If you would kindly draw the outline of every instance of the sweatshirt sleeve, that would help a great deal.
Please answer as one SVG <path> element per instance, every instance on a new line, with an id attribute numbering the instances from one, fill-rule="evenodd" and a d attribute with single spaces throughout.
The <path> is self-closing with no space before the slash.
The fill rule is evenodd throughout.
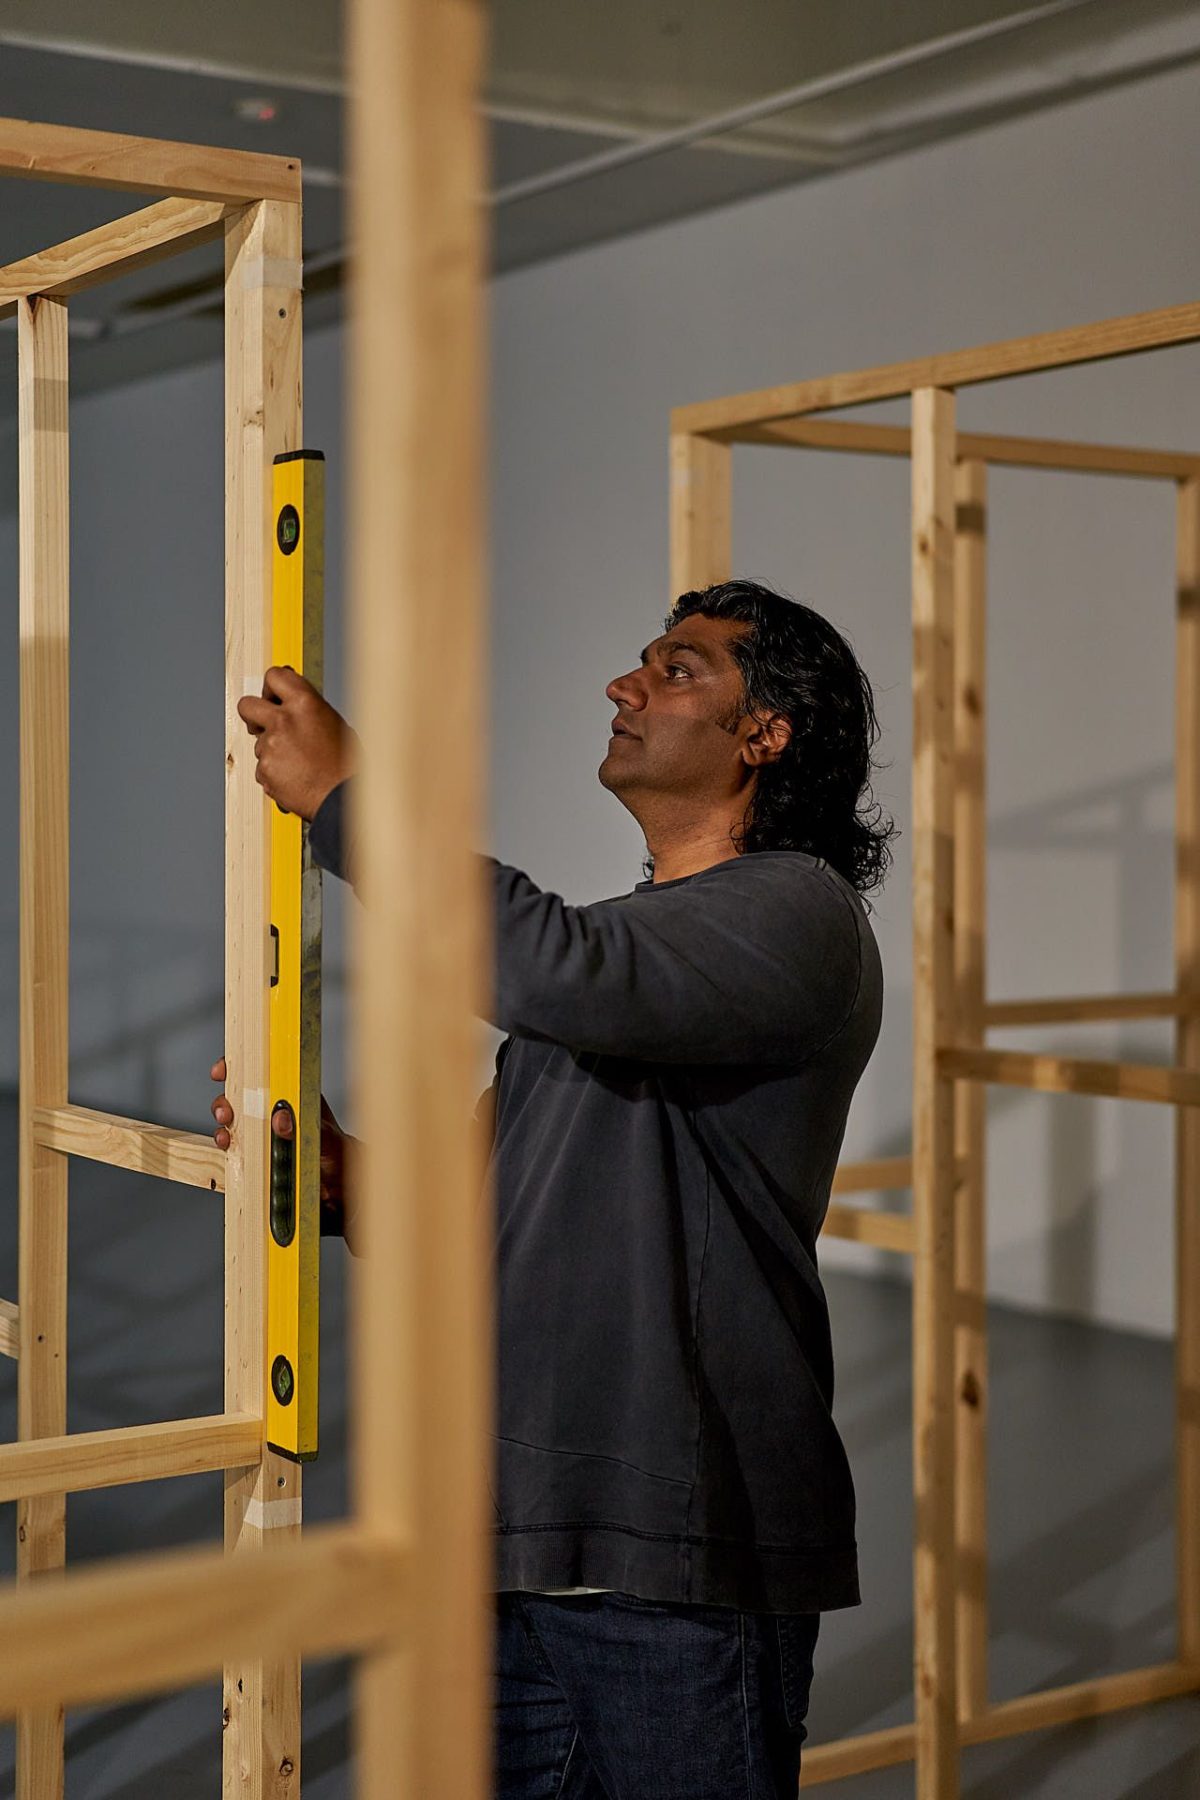
<path id="1" fill-rule="evenodd" d="M 324 870 L 355 885 L 357 876 L 357 865 L 353 844 L 350 840 L 349 823 L 351 802 L 348 796 L 354 780 L 352 776 L 338 785 L 328 794 L 309 825 L 308 843 L 313 859 Z"/>
<path id="2" fill-rule="evenodd" d="M 676 885 L 585 906 L 572 906 L 513 867 L 482 857 L 494 880 L 496 976 L 491 1021 L 509 1033 L 556 1042 L 574 1049 L 660 1062 L 795 1065 L 817 1054 L 848 1022 L 858 997 L 863 965 L 860 910 L 829 871 L 807 858 L 759 858 L 752 854 Z"/>

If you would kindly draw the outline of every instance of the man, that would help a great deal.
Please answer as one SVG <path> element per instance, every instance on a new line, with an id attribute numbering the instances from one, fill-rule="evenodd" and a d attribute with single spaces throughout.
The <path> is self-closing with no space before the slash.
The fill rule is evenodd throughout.
<path id="1" fill-rule="evenodd" d="M 884 877 L 893 825 L 865 802 L 877 729 L 869 684 L 845 639 L 815 612 L 748 581 L 682 595 L 637 666 L 605 689 L 617 712 L 598 778 L 636 817 L 647 842 L 646 878 L 618 898 L 576 908 L 490 857 L 497 948 L 493 1021 L 507 1033 L 476 1116 L 492 1134 L 497 1216 L 497 1791 L 503 1800 L 706 1800 L 795 1795 L 820 1612 L 859 1603 L 853 1482 L 834 1422 L 831 1334 L 815 1253 L 853 1092 L 877 1040 L 882 1004 L 881 963 L 861 895 Z M 339 716 L 291 670 L 270 669 L 263 698 L 241 701 L 267 794 L 312 821 L 312 852 L 325 868 L 354 879 L 343 805 L 357 750 Z M 233 1121 L 223 1097 L 212 1108 L 220 1125 Z"/>

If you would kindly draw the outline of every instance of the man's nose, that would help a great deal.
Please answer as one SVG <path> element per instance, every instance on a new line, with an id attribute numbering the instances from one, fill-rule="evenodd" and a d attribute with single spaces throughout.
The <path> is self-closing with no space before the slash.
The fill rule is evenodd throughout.
<path id="1" fill-rule="evenodd" d="M 640 707 L 644 699 L 636 671 L 631 671 L 610 682 L 605 690 L 606 696 L 614 705 L 623 705 L 633 708 Z"/>

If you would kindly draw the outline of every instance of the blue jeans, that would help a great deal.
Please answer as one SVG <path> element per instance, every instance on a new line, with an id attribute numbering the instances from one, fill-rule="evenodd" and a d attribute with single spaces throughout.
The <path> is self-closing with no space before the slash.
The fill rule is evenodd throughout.
<path id="1" fill-rule="evenodd" d="M 819 1613 L 776 1615 L 715 1606 L 661 1604 L 618 1592 L 560 1599 L 512 1589 L 496 1595 L 495 1800 L 796 1800 Z"/>

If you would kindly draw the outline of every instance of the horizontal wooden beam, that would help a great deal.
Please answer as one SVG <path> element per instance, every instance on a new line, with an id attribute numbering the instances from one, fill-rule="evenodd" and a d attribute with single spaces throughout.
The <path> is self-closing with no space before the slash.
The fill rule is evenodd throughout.
<path id="1" fill-rule="evenodd" d="M 405 1547 L 345 1525 L 316 1528 L 263 1554 L 197 1550 L 114 1559 L 54 1580 L 37 1580 L 0 1592 L 0 1717 L 47 1704 L 82 1705 L 184 1687 L 218 1673 L 225 1663 L 344 1654 L 401 1641 L 408 1630 Z"/>
<path id="2" fill-rule="evenodd" d="M 301 197 L 301 173 L 298 159 L 5 118 L 0 120 L 0 174 L 157 196 L 241 203 L 264 199 L 298 202 Z"/>
<path id="3" fill-rule="evenodd" d="M 956 438 L 957 460 L 977 460 L 997 465 L 1158 479 L 1184 480 L 1200 474 L 1200 455 L 1047 439 L 963 433 Z M 761 444 L 906 458 L 911 454 L 911 433 L 907 427 L 836 420 L 802 418 L 771 423 L 739 426 L 711 435 L 724 442 Z"/>
<path id="4" fill-rule="evenodd" d="M 8 265 L 0 268 L 0 317 L 14 310 L 16 300 L 34 294 L 63 298 L 222 236 L 230 207 L 221 201 L 169 199 L 152 205 Z"/>
<path id="5" fill-rule="evenodd" d="M 1048 1726 L 1101 1716 L 1123 1709 L 1200 1690 L 1200 1669 L 1172 1662 L 1049 1689 L 993 1705 L 976 1716 L 959 1723 L 959 1743 L 964 1747 L 1017 1735 Z M 804 1745 L 804 1785 L 851 1776 L 913 1760 L 915 1753 L 915 1727 L 910 1723 L 875 1732 L 857 1734 L 827 1743 Z"/>
<path id="6" fill-rule="evenodd" d="M 976 1048 L 942 1048 L 936 1057 L 940 1074 L 950 1077 L 975 1080 L 1048 1092 L 1062 1092 L 1182 1105 L 1200 1105 L 1200 1072 L 1174 1068 L 1112 1061 L 1094 1061 Z"/>
<path id="7" fill-rule="evenodd" d="M 912 1168 L 911 1155 L 839 1164 L 835 1172 L 831 1191 L 835 1193 L 873 1191 L 891 1189 L 910 1189 L 912 1184 Z"/>
<path id="8" fill-rule="evenodd" d="M 724 434 L 732 427 L 765 423 L 814 412 L 903 397 L 918 388 L 956 388 L 1189 343 L 1200 339 L 1200 302 L 1178 306 L 914 360 L 776 386 L 674 409 L 671 418 L 672 433 Z"/>
<path id="9" fill-rule="evenodd" d="M 915 1226 L 911 1214 L 894 1214 L 874 1209 L 847 1205 L 834 1202 L 828 1206 L 821 1233 L 823 1237 L 847 1239 L 912 1255 L 915 1250 Z"/>
<path id="10" fill-rule="evenodd" d="M 19 1316 L 17 1304 L 0 1299 L 0 1354 L 16 1359 L 19 1354 L 19 1337 L 18 1332 Z"/>
<path id="11" fill-rule="evenodd" d="M 40 1107 L 33 1110 L 34 1141 L 42 1146 L 119 1167 L 215 1191 L 224 1190 L 224 1154 L 207 1135 L 127 1119 L 70 1104 L 59 1107 Z"/>
<path id="12" fill-rule="evenodd" d="M 985 1004 L 983 1016 L 985 1025 L 995 1027 L 1076 1022 L 1096 1022 L 1189 1016 L 1200 1012 L 1200 994 L 1156 992 L 1107 996 L 1094 996 L 995 1001 Z"/>
<path id="13" fill-rule="evenodd" d="M 246 1413 L 208 1416 L 0 1444 L 0 1502 L 31 1498 L 36 1495 L 76 1492 L 209 1471 L 258 1465 L 262 1458 L 263 1420 Z"/>

